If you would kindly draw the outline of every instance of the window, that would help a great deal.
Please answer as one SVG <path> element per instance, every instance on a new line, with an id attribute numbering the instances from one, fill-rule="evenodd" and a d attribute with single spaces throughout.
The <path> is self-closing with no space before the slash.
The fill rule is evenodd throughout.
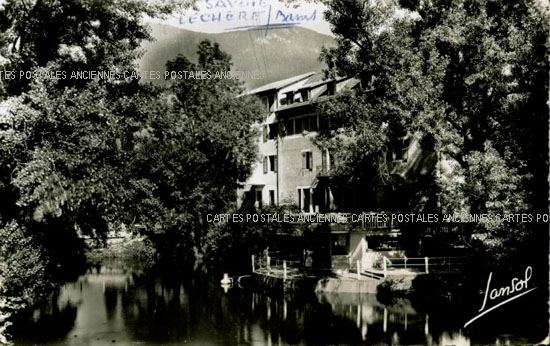
<path id="1" fill-rule="evenodd" d="M 270 94 L 272 95 L 269 95 L 261 97 L 261 100 L 265 107 L 266 112 L 268 113 L 272 112 L 276 110 L 276 95 L 274 94 Z"/>
<path id="2" fill-rule="evenodd" d="M 268 127 L 267 125 L 263 125 L 262 131 L 263 133 L 263 142 L 266 142 L 268 139 Z"/>
<path id="3" fill-rule="evenodd" d="M 311 116 L 310 116 L 299 118 L 295 120 L 296 126 L 296 133 L 301 133 L 307 131 L 318 131 L 317 115 L 313 115 Z"/>
<path id="4" fill-rule="evenodd" d="M 262 196 L 262 190 L 257 190 L 256 193 L 256 199 L 255 203 L 257 207 L 261 209 L 263 207 Z"/>
<path id="5" fill-rule="evenodd" d="M 268 111 L 271 112 L 276 110 L 276 95 L 272 94 L 268 96 Z"/>
<path id="6" fill-rule="evenodd" d="M 312 131 L 316 131 L 318 130 L 317 115 L 314 115 L 310 117 L 310 130 Z"/>
<path id="7" fill-rule="evenodd" d="M 274 139 L 277 137 L 278 131 L 278 123 L 272 123 L 274 124 L 269 124 L 269 129 L 268 138 L 270 139 Z"/>
<path id="8" fill-rule="evenodd" d="M 303 192 L 304 192 L 303 207 L 303 211 L 305 212 L 309 212 L 311 203 L 310 204 L 311 196 L 310 189 L 304 189 Z"/>
<path id="9" fill-rule="evenodd" d="M 298 191 L 298 203 L 300 210 L 301 211 L 307 213 L 312 212 L 312 196 L 311 189 L 309 188 L 299 188 Z"/>
<path id="10" fill-rule="evenodd" d="M 395 149 L 394 147 L 394 160 L 402 160 L 403 158 L 403 153 L 402 149 L 399 145 L 396 145 Z"/>
<path id="11" fill-rule="evenodd" d="M 294 125 L 294 119 L 289 119 L 284 122 L 285 126 L 285 135 L 290 136 L 288 135 L 293 135 L 295 134 Z"/>
<path id="12" fill-rule="evenodd" d="M 269 157 L 270 167 L 270 171 L 275 172 L 277 172 L 277 164 L 278 164 L 277 160 L 277 156 L 276 155 L 272 155 L 270 156 Z"/>
<path id="13" fill-rule="evenodd" d="M 265 175 L 269 172 L 277 172 L 278 161 L 276 155 L 272 155 L 268 156 L 264 156 L 263 161 L 263 169 Z"/>
<path id="14" fill-rule="evenodd" d="M 404 138 L 396 141 L 393 146 L 392 153 L 392 159 L 395 161 L 401 161 L 406 162 L 408 159 L 409 139 L 408 138 Z"/>
<path id="15" fill-rule="evenodd" d="M 275 191 L 273 190 L 269 190 L 269 197 L 270 205 L 275 205 Z"/>
<path id="16" fill-rule="evenodd" d="M 307 170 L 312 171 L 313 169 L 313 159 L 312 152 L 310 151 L 302 151 L 302 170 Z"/>
<path id="17" fill-rule="evenodd" d="M 294 94 L 293 92 L 289 92 L 287 93 L 286 94 L 286 104 L 290 104 L 294 103 Z"/>
<path id="18" fill-rule="evenodd" d="M 309 117 L 304 117 L 296 119 L 296 132 L 299 133 L 305 132 L 310 130 Z"/>
<path id="19" fill-rule="evenodd" d="M 307 89 L 305 89 L 301 91 L 302 102 L 303 101 L 308 101 L 309 99 L 309 90 Z"/>
<path id="20" fill-rule="evenodd" d="M 319 131 L 319 119 L 318 115 L 314 115 L 310 116 L 302 117 L 294 119 L 288 119 L 284 121 L 281 125 L 281 136 L 288 136 L 296 134 L 301 134 L 305 132 L 315 131 Z M 270 140 L 272 135 L 270 130 L 269 136 Z M 278 132 L 274 135 L 277 136 Z M 274 130 L 278 131 L 279 129 Z"/>

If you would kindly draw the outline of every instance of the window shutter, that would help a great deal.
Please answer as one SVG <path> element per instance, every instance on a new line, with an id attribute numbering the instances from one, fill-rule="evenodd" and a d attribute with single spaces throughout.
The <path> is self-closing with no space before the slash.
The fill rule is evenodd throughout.
<path id="1" fill-rule="evenodd" d="M 268 129 L 267 125 L 264 125 L 263 128 L 263 142 L 266 142 L 268 138 Z"/>
<path id="2" fill-rule="evenodd" d="M 268 172 L 268 158 L 265 156 L 264 155 L 263 162 L 263 168 L 264 174 L 267 174 Z"/>
<path id="3" fill-rule="evenodd" d="M 306 169 L 307 167 L 307 160 L 306 156 L 307 152 L 302 152 L 302 169 Z"/>
<path id="4" fill-rule="evenodd" d="M 278 170 L 278 159 L 276 155 L 274 157 L 274 172 L 277 172 Z"/>
<path id="5" fill-rule="evenodd" d="M 312 152 L 309 152 L 309 170 L 313 170 L 313 157 Z"/>
<path id="6" fill-rule="evenodd" d="M 327 158 L 328 150 L 324 149 L 321 150 L 322 156 L 322 169 L 327 169 L 328 167 L 327 162 Z"/>

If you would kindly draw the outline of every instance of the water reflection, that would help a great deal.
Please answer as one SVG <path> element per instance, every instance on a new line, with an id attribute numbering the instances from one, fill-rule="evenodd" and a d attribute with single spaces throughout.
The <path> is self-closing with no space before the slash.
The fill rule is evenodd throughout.
<path id="1" fill-rule="evenodd" d="M 430 315 L 425 312 L 417 312 L 409 299 L 394 299 L 391 304 L 382 304 L 377 300 L 375 295 L 360 295 L 347 293 L 331 294 L 326 293 L 317 295 L 319 302 L 325 304 L 330 304 L 332 313 L 337 316 L 342 316 L 354 322 L 363 342 L 371 343 L 371 342 L 396 345 L 404 344 L 449 345 L 470 345 L 470 340 L 458 327 L 454 331 L 452 326 L 446 326 L 447 330 L 439 332 L 430 330 Z"/>
<path id="2" fill-rule="evenodd" d="M 102 345 L 115 343 L 125 345 L 235 344 L 258 345 L 355 344 L 390 345 L 415 344 L 438 345 L 471 345 L 471 337 L 460 328 L 461 319 L 445 318 L 450 316 L 443 311 L 420 311 L 406 299 L 398 299 L 389 304 L 381 304 L 374 295 L 340 294 L 325 294 L 307 297 L 268 295 L 234 286 L 226 292 L 213 280 L 190 279 L 184 282 L 157 277 L 145 277 L 114 267 L 94 267 L 75 282 L 65 285 L 51 303 L 35 310 L 25 323 L 19 323 L 16 345 L 44 344 L 49 345 Z M 495 343 L 499 338 L 492 338 L 489 343 Z"/>

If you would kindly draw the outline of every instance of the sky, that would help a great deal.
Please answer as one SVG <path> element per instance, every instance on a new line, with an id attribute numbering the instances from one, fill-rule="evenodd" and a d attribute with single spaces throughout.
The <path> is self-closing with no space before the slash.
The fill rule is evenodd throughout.
<path id="1" fill-rule="evenodd" d="M 173 14 L 169 19 L 164 21 L 164 23 L 181 28 L 200 32 L 217 33 L 235 30 L 242 30 L 253 27 L 266 28 L 265 33 L 278 27 L 286 27 L 295 25 L 307 28 L 327 35 L 331 35 L 330 27 L 324 19 L 323 13 L 325 8 L 322 4 L 315 4 L 302 2 L 297 6 L 289 6 L 277 0 L 199 0 L 197 4 L 198 11 L 188 9 L 186 12 Z"/>

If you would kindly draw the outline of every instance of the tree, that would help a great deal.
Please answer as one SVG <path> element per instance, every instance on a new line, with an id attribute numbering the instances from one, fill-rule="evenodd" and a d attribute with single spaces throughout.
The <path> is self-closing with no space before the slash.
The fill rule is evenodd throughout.
<path id="1" fill-rule="evenodd" d="M 218 45 L 204 40 L 198 46 L 198 63 L 192 63 L 182 55 L 167 63 L 167 71 L 194 73 L 199 71 L 198 80 L 189 76 L 172 80 L 166 97 L 171 101 L 153 114 L 144 125 L 136 152 L 136 169 L 156 184 L 155 197 L 162 207 L 157 218 L 165 232 L 164 252 L 183 257 L 189 265 L 202 257 L 201 251 L 203 238 L 211 225 L 206 223 L 206 215 L 224 212 L 234 204 L 239 181 L 244 181 L 251 172 L 251 166 L 257 158 L 256 133 L 251 124 L 261 119 L 261 106 L 255 97 L 238 97 L 243 90 L 238 80 L 215 78 L 217 71 L 228 72 L 231 67 L 230 56 L 220 50 Z M 206 78 L 202 79 L 200 70 Z"/>
<path id="2" fill-rule="evenodd" d="M 22 256 L 28 244 L 33 244 L 45 254 L 36 258 L 36 267 L 45 269 L 45 276 L 19 272 L 28 287 L 44 286 L 65 278 L 70 268 L 82 259 L 82 244 L 79 244 L 75 230 L 91 234 L 102 234 L 110 222 L 101 200 L 111 198 L 110 205 L 118 206 L 113 195 L 101 194 L 106 186 L 117 181 L 117 169 L 110 169 L 115 165 L 100 165 L 118 155 L 115 145 L 116 132 L 122 129 L 113 125 L 123 117 L 124 103 L 136 91 L 137 81 L 55 80 L 44 76 L 57 71 L 114 69 L 120 71 L 129 69 L 140 40 L 146 37 L 146 27 L 138 22 L 142 14 L 162 10 L 157 5 L 151 6 L 145 3 L 91 1 L 75 2 L 8 0 L 0 6 L 0 53 L 4 70 L 15 70 L 17 79 L 3 79 L 0 98 L 2 114 L 0 171 L 0 219 L 2 232 L 13 237 L 10 247 L 3 247 L 0 256 L 8 264 L 31 257 Z M 18 300 L 17 290 L 10 289 L 12 277 L 3 268 L 0 275 L 5 276 L 0 295 Z M 23 295 L 26 305 L 39 298 L 44 290 L 38 289 Z M 37 78 L 19 78 L 19 72 L 32 72 Z"/>
<path id="3" fill-rule="evenodd" d="M 0 14 L 0 54 L 10 62 L 5 67 L 9 70 L 32 72 L 36 67 L 44 67 L 52 62 L 60 62 L 57 70 L 76 71 L 106 71 L 113 70 L 120 72 L 134 68 L 141 41 L 150 38 L 147 27 L 142 20 L 143 16 L 156 17 L 168 15 L 175 10 L 182 10 L 194 4 L 193 0 L 185 1 L 167 0 L 147 1 L 143 0 L 131 1 L 100 1 L 96 0 L 76 1 L 34 0 L 7 0 L 2 3 Z M 31 80 L 27 78 L 5 81 L 9 94 L 17 94 L 28 89 Z M 79 84 L 85 83 L 81 81 L 64 79 L 60 86 Z"/>
<path id="4" fill-rule="evenodd" d="M 519 4 L 507 1 L 487 1 L 443 0 L 428 2 L 406 2 L 410 12 L 395 4 L 384 2 L 336 1 L 328 3 L 327 20 L 333 25 L 338 44 L 335 48 L 325 50 L 323 56 L 330 68 L 340 74 L 360 77 L 364 87 L 358 94 L 368 106 L 364 112 L 354 112 L 359 119 L 373 118 L 382 132 L 388 132 L 385 141 L 403 131 L 420 134 L 424 147 L 438 153 L 441 171 L 448 176 L 436 181 L 442 211 L 451 213 L 463 210 L 478 214 L 499 210 L 503 212 L 544 212 L 547 191 L 536 186 L 544 186 L 547 135 L 545 127 L 548 111 L 544 89 L 548 86 L 548 67 L 545 48 L 547 16 L 532 2 Z M 481 245 L 489 249 L 498 240 L 508 237 L 502 226 L 479 224 L 476 230 L 484 240 Z M 376 148 L 381 137 L 374 139 L 352 132 L 351 137 L 358 143 L 362 137 Z M 451 187 L 461 198 L 448 198 Z M 482 176 L 487 184 L 481 191 L 478 187 Z M 344 102 L 340 106 L 345 110 L 355 107 Z M 449 187 L 449 182 L 464 181 Z M 512 208 L 507 201 L 517 201 Z"/>
<path id="5" fill-rule="evenodd" d="M 148 37 L 146 25 L 141 22 L 142 15 L 160 15 L 174 9 L 171 1 L 151 3 L 144 1 L 82 1 L 74 2 L 7 0 L 0 9 L 1 54 L 9 59 L 5 68 L 27 70 L 33 73 L 32 79 L 2 81 L 4 93 L 1 97 L 2 122 L 0 130 L 0 231 L 11 238 L 0 247 L 0 259 L 23 271 L 15 273 L 4 266 L 0 268 L 1 283 L 0 296 L 25 303 L 17 306 L 27 306 L 41 297 L 46 288 L 67 279 L 83 261 L 83 243 L 78 237 L 84 235 L 103 240 L 108 233 L 124 229 L 153 236 L 160 229 L 175 243 L 178 255 L 190 260 L 199 259 L 206 212 L 222 212 L 234 197 L 237 181 L 245 179 L 255 158 L 254 134 L 250 125 L 259 118 L 258 101 L 247 97 L 236 98 L 242 90 L 238 81 L 216 79 L 175 81 L 169 90 L 142 84 L 137 77 L 123 77 L 136 75 L 134 60 L 141 40 Z M 206 68 L 230 70 L 230 57 L 213 44 L 205 42 L 199 46 L 199 64 L 181 65 L 178 59 L 172 66 L 193 71 Z M 89 79 L 51 78 L 55 71 L 80 71 L 115 71 L 115 77 Z M 43 268 L 40 275 L 35 274 L 23 259 L 36 260 L 36 270 Z M 40 256 L 24 256 L 30 247 L 39 249 Z M 36 287 L 31 293 L 11 288 L 20 286 Z M 57 20 L 66 16 L 68 20 L 62 27 Z"/>
<path id="6" fill-rule="evenodd" d="M 338 43 L 335 47 L 324 49 L 321 56 L 328 64 L 328 75 L 356 77 L 361 80 L 361 90 L 345 93 L 326 103 L 320 103 L 319 112 L 327 115 L 328 126 L 321 131 L 317 140 L 320 145 L 332 151 L 338 163 L 332 173 L 333 182 L 341 182 L 341 186 L 353 182 L 364 190 L 372 190 L 373 186 L 385 185 L 395 187 L 404 184 L 401 180 L 389 174 L 391 170 L 386 159 L 387 155 L 399 140 L 409 133 L 414 133 L 420 130 L 415 120 L 422 113 L 437 111 L 437 103 L 430 97 L 434 87 L 421 72 L 422 59 L 414 46 L 414 38 L 411 34 L 413 22 L 409 14 L 398 15 L 396 6 L 388 2 L 377 2 L 373 6 L 367 1 L 341 1 L 327 2 L 326 20 L 331 24 Z M 430 143 L 429 139 L 425 139 L 421 144 Z M 406 208 L 417 208 L 411 205 Z"/>
<path id="7" fill-rule="evenodd" d="M 434 114 L 424 128 L 435 137 L 436 148 L 448 163 L 460 167 L 450 172 L 450 176 L 465 177 L 465 184 L 459 185 L 465 199 L 457 199 L 443 210 L 451 212 L 460 210 L 460 203 L 466 202 L 470 213 L 479 214 L 494 212 L 506 213 L 543 212 L 547 191 L 543 190 L 546 154 L 542 148 L 546 142 L 545 118 L 548 112 L 542 92 L 548 85 L 544 44 L 547 33 L 543 25 L 548 20 L 543 13 L 532 9 L 529 3 L 470 1 L 452 1 L 418 8 L 422 19 L 415 28 L 420 50 L 427 59 L 426 71 L 439 71 L 430 75 L 433 84 L 441 86 L 440 93 L 434 94 L 444 106 L 444 112 Z M 496 255 L 506 252 L 510 253 L 525 240 L 536 235 L 536 225 L 490 225 L 482 223 L 476 226 L 476 232 L 483 240 L 481 246 Z M 440 181 L 443 196 L 447 191 L 444 181 Z M 484 190 L 478 190 L 481 182 L 486 184 Z M 511 229 L 522 230 L 520 236 Z"/>

